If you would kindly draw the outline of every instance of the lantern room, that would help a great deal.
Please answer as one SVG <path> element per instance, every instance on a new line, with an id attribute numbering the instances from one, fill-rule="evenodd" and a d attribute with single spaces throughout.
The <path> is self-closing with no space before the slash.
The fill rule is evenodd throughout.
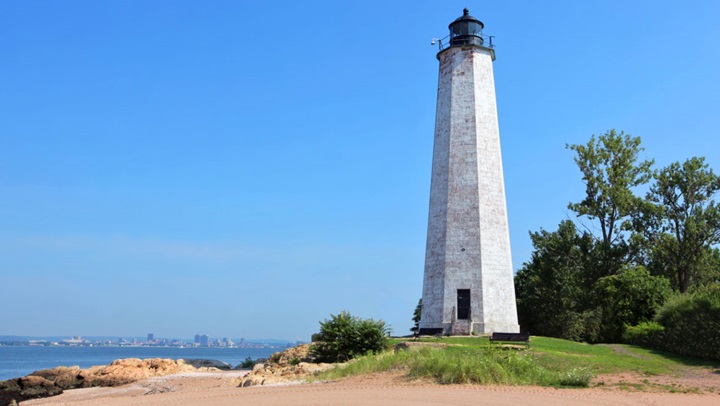
<path id="1" fill-rule="evenodd" d="M 450 46 L 464 46 L 471 45 L 484 46 L 484 41 L 482 35 L 483 23 L 474 17 L 469 15 L 469 11 L 466 7 L 463 11 L 463 15 L 449 25 L 450 35 Z"/>

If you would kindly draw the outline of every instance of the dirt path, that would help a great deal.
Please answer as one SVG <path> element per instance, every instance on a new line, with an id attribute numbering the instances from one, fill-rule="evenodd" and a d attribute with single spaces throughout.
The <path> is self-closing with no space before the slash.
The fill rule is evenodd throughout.
<path id="1" fill-rule="evenodd" d="M 355 377 L 336 382 L 263 387 L 236 388 L 233 382 L 238 376 L 221 373 L 205 374 L 187 374 L 155 378 L 116 388 L 96 388 L 72 390 L 57 397 L 24 402 L 20 405 L 93 405 L 100 404 L 112 406 L 141 405 L 167 405 L 178 406 L 204 404 L 221 405 L 235 405 L 242 404 L 283 406 L 298 405 L 397 405 L 402 406 L 423 405 L 494 405 L 528 403 L 541 406 L 598 405 L 625 406 L 636 405 L 720 405 L 719 393 L 682 393 L 627 391 L 608 385 L 585 389 L 561 389 L 533 387 L 459 385 L 441 385 L 424 382 L 408 382 L 398 374 L 379 374 L 367 377 Z M 720 373 L 713 377 L 720 387 Z"/>

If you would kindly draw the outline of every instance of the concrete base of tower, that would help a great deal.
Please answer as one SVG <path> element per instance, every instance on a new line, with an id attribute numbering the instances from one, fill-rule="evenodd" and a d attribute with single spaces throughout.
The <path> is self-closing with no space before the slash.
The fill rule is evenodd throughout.
<path id="1" fill-rule="evenodd" d="M 419 335 L 443 335 L 447 336 L 460 335 L 466 335 L 475 334 L 480 335 L 491 334 L 495 332 L 518 333 L 520 332 L 520 327 L 518 324 L 486 323 L 472 323 L 462 320 L 452 323 L 443 323 L 441 327 L 423 327 L 419 329 Z"/>
<path id="2" fill-rule="evenodd" d="M 472 323 L 472 332 L 476 334 L 491 334 L 495 332 L 518 333 L 520 332 L 520 327 L 518 324 L 500 323 Z"/>

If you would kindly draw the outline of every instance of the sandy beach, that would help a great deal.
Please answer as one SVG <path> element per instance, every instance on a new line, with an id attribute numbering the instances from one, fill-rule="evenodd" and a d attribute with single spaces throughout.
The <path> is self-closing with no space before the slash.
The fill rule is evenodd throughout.
<path id="1" fill-rule="evenodd" d="M 560 389 L 540 387 L 518 386 L 441 385 L 427 382 L 409 381 L 399 374 L 384 373 L 365 377 L 356 377 L 333 382 L 303 383 L 242 388 L 236 387 L 237 379 L 247 372 L 233 371 L 229 372 L 195 372 L 152 378 L 115 388 L 95 388 L 68 390 L 60 396 L 23 402 L 20 405 L 95 405 L 100 404 L 113 406 L 138 405 L 170 405 L 177 406 L 205 404 L 220 405 L 236 405 L 241 404 L 282 406 L 287 405 L 402 405 L 509 405 L 524 404 L 556 406 L 575 405 L 713 405 L 720 405 L 720 393 L 713 389 L 713 394 L 706 390 L 701 393 L 670 393 L 666 391 L 653 392 L 625 390 L 613 386 L 584 389 Z M 715 373 L 703 378 L 707 382 L 720 385 L 720 374 Z"/>

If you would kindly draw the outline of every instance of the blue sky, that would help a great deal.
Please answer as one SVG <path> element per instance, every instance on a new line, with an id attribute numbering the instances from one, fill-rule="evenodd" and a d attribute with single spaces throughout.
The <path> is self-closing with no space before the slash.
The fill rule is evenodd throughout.
<path id="1" fill-rule="evenodd" d="M 242 1 L 7 1 L 0 2 L 0 283 L 6 310 L 0 314 L 0 334 L 45 335 L 142 335 L 152 331 L 159 337 L 190 337 L 197 333 L 223 337 L 309 339 L 321 320 L 340 311 L 387 320 L 398 335 L 407 333 L 414 306 L 421 294 L 438 67 L 431 39 L 447 35 L 447 26 L 467 6 L 495 39 L 497 58 L 494 64 L 514 268 L 528 260 L 532 249 L 527 231 L 553 228 L 569 214 L 567 204 L 582 198 L 583 186 L 565 143 L 580 143 L 613 127 L 642 137 L 646 155 L 662 166 L 694 156 L 705 156 L 710 166 L 720 171 L 720 1 L 696 1 L 414 2 Z"/>

